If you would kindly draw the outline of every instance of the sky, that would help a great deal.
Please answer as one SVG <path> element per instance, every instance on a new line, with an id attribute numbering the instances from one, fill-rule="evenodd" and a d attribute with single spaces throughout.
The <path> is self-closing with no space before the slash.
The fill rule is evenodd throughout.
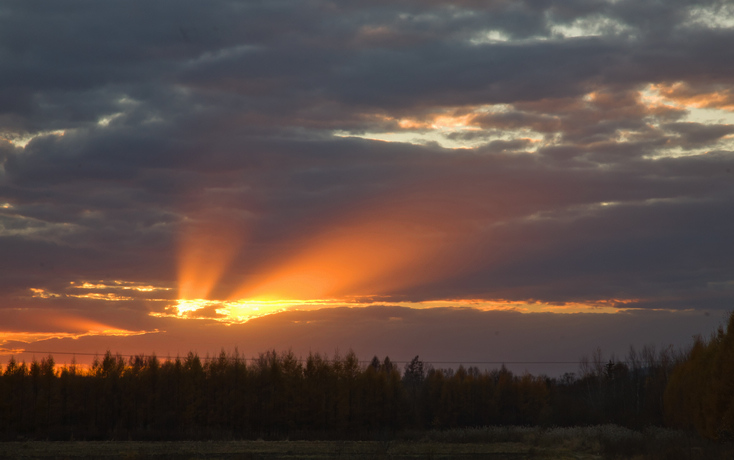
<path id="1" fill-rule="evenodd" d="M 333 355 L 353 350 L 362 359 L 388 355 L 399 362 L 417 355 L 441 368 L 457 363 L 513 363 L 517 372 L 575 372 L 579 358 L 597 349 L 621 357 L 632 346 L 680 347 L 715 330 L 734 306 L 734 41 L 734 5 L 727 1 L 569 0 L 177 1 L 38 1 L 2 3 L 0 15 L 0 361 L 58 353 L 57 362 L 85 353 L 215 354 L 222 350 L 253 356 L 270 349 Z"/>

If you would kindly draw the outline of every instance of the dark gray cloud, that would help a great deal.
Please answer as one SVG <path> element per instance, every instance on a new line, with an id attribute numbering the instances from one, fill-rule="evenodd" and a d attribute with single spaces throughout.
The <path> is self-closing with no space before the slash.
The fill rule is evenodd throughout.
<path id="1" fill-rule="evenodd" d="M 360 2 L 298 1 L 128 2 L 114 6 L 95 2 L 21 2 L 0 6 L 0 297 L 0 322 L 18 308 L 66 312 L 130 330 L 159 328 L 148 312 L 162 312 L 176 297 L 168 290 L 160 302 L 144 296 L 115 301 L 69 297 L 71 283 L 121 280 L 177 288 L 188 228 L 203 242 L 221 239 L 232 255 L 225 261 L 211 294 L 223 299 L 248 282 L 315 259 L 344 271 L 340 263 L 354 252 L 353 264 L 373 271 L 334 291 L 344 295 L 383 295 L 396 301 L 474 298 L 557 303 L 623 300 L 638 308 L 729 309 L 733 299 L 734 167 L 734 54 L 734 10 L 724 1 L 591 1 L 457 2 L 407 0 Z M 371 268 L 370 253 L 385 258 L 384 271 Z M 32 297 L 33 289 L 62 296 L 57 298 Z"/>

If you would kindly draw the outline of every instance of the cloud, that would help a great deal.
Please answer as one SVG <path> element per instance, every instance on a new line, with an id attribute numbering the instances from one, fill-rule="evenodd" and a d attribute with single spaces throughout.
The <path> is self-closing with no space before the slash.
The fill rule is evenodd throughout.
<path id="1" fill-rule="evenodd" d="M 719 2 L 455 2 L 406 0 L 397 2 L 189 2 L 113 5 L 79 2 L 65 8 L 62 22 L 57 7 L 38 8 L 28 2 L 5 6 L 0 11 L 0 265 L 0 322 L 18 308 L 79 316 L 126 331 L 161 330 L 154 315 L 174 311 L 178 298 L 224 301 L 248 297 L 288 296 L 296 300 L 381 298 L 388 302 L 469 299 L 588 304 L 622 298 L 630 309 L 730 309 L 734 266 L 731 260 L 733 155 L 732 64 L 730 9 Z M 156 297 L 107 289 L 80 293 L 69 286 L 114 281 L 170 288 Z M 206 319 L 222 314 L 211 307 L 197 314 Z M 60 297 L 32 297 L 35 288 Z"/>
<path id="2" fill-rule="evenodd" d="M 122 354 L 155 353 L 161 358 L 181 356 L 195 350 L 201 357 L 214 356 L 222 349 L 232 353 L 236 349 L 247 359 L 269 350 L 290 350 L 303 359 L 311 353 L 321 353 L 330 357 L 353 350 L 361 360 L 368 361 L 373 355 L 388 356 L 394 361 L 407 362 L 416 355 L 437 367 L 457 367 L 459 363 L 493 369 L 505 364 L 518 374 L 526 371 L 557 376 L 565 372 L 577 372 L 579 359 L 600 347 L 607 358 L 613 354 L 622 359 L 632 345 L 639 350 L 645 345 L 659 348 L 690 346 L 692 335 L 699 333 L 710 334 L 724 318 L 702 312 L 634 312 L 618 314 L 563 314 L 543 313 L 525 314 L 509 311 L 479 311 L 469 308 L 436 308 L 422 310 L 388 306 L 376 306 L 364 308 L 329 308 L 316 311 L 292 311 L 264 317 L 239 325 L 227 326 L 190 320 L 163 319 L 157 323 L 165 329 L 138 335 L 89 335 L 73 339 L 69 337 L 38 338 L 36 343 L 7 342 L 3 348 L 78 353 L 76 361 L 82 363 L 92 359 L 83 353 L 103 353 L 108 349 Z M 73 355 L 57 355 L 57 362 L 70 362 Z M 31 359 L 34 354 L 16 352 L 16 359 Z M 538 364 L 547 361 L 555 364 Z"/>

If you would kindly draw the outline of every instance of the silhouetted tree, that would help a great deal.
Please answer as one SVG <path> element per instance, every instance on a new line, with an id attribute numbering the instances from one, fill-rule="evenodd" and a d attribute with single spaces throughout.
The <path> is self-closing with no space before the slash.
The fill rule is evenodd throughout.
<path id="1" fill-rule="evenodd" d="M 720 327 L 715 335 L 706 343 L 698 337 L 688 355 L 674 369 L 664 395 L 666 418 L 672 425 L 683 428 L 693 428 L 708 438 L 731 440 L 734 436 L 734 312 L 729 318 L 726 330 Z"/>

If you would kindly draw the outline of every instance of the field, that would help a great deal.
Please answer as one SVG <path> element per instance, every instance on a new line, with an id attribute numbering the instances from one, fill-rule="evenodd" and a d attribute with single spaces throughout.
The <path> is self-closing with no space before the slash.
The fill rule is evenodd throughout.
<path id="1" fill-rule="evenodd" d="M 540 448 L 521 443 L 464 443 L 402 442 L 386 443 L 374 441 L 365 442 L 351 441 L 230 441 L 208 442 L 111 442 L 17 442 L 0 444 L 1 458 L 28 459 L 87 459 L 98 458 L 141 459 L 145 458 L 166 459 L 367 459 L 509 459 L 527 458 L 548 459 L 596 459 L 602 457 L 590 453 L 574 452 L 565 448 L 552 447 Z"/>
<path id="2" fill-rule="evenodd" d="M 492 427 L 402 434 L 397 440 L 369 441 L 238 440 L 224 441 L 187 441 L 165 442 L 115 441 L 71 441 L 67 442 L 21 441 L 0 443 L 0 458 L 25 459 L 89 459 L 96 458 L 119 459 L 284 459 L 460 459 L 548 459 L 555 460 L 630 459 L 719 459 L 732 458 L 733 449 L 728 444 L 710 443 L 684 433 L 660 429 L 650 429 L 639 432 L 612 425 L 591 427 L 558 428 Z"/>

